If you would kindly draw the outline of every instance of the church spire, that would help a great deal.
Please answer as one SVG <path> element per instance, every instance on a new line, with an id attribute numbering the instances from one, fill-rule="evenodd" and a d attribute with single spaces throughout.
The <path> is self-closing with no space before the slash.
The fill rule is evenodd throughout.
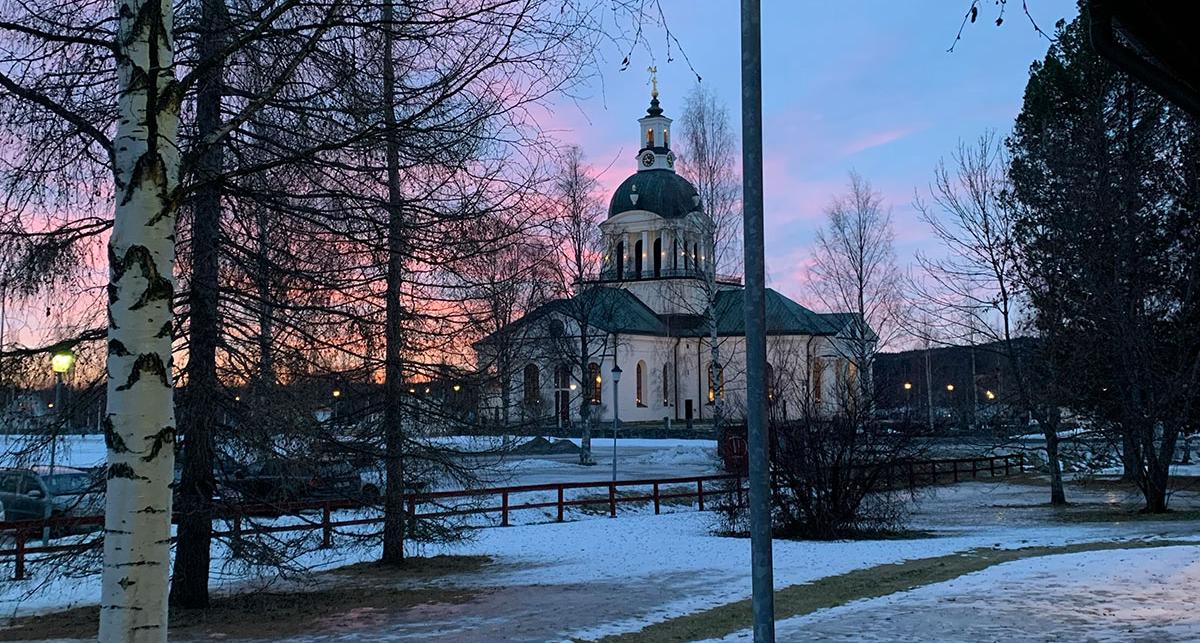
<path id="1" fill-rule="evenodd" d="M 650 75 L 651 99 L 647 115 L 639 119 L 639 136 L 641 140 L 641 146 L 638 153 L 638 171 L 657 170 L 668 170 L 673 171 L 675 156 L 670 150 L 670 129 L 671 119 L 663 115 L 663 111 L 658 98 L 657 69 L 654 65 L 646 68 Z"/>
<path id="2" fill-rule="evenodd" d="M 663 113 L 658 99 L 657 72 L 656 66 L 651 66 L 646 69 L 650 75 L 650 83 L 652 88 L 651 93 L 651 99 L 650 106 L 647 112 L 650 116 L 661 116 Z"/>

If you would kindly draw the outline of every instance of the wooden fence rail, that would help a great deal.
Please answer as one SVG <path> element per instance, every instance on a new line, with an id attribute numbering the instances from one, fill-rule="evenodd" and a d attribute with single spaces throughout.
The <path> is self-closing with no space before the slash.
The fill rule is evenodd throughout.
<path id="1" fill-rule="evenodd" d="M 652 503 L 655 514 L 660 514 L 665 500 L 694 500 L 699 511 L 705 511 L 705 500 L 724 495 L 735 495 L 739 504 L 743 503 L 746 491 L 742 476 L 733 473 L 690 477 L 589 482 L 551 483 L 406 494 L 407 513 L 410 520 L 459 516 L 499 514 L 499 526 L 509 527 L 511 513 L 518 511 L 554 508 L 556 522 L 564 522 L 566 508 L 606 504 L 609 517 L 617 517 L 620 503 Z M 332 548 L 335 529 L 382 523 L 383 515 L 335 519 L 334 511 L 364 508 L 362 501 L 345 499 L 271 504 L 248 504 L 223 507 L 214 513 L 214 519 L 228 523 L 229 529 L 212 528 L 213 537 L 242 538 L 246 535 L 321 530 L 321 548 Z M 81 516 L 36 520 L 0 522 L 0 533 L 12 538 L 13 546 L 0 550 L 0 560 L 12 556 L 14 563 L 14 579 L 24 579 L 27 559 L 31 555 L 76 552 L 101 546 L 102 538 L 64 544 L 29 545 L 48 525 L 53 530 L 67 531 L 103 526 L 104 516 Z M 901 464 L 903 475 L 912 486 L 960 481 L 967 472 L 975 480 L 982 471 L 993 477 L 1024 471 L 1024 455 L 1019 454 L 976 458 L 924 460 Z M 243 525 L 248 517 L 270 515 L 295 515 L 320 511 L 320 519 L 280 525 Z M 513 495 L 555 491 L 555 500 L 535 500 L 513 503 Z M 568 490 L 600 490 L 602 494 L 573 498 L 565 496 Z M 649 492 L 619 494 L 620 488 L 649 488 Z M 477 501 L 473 505 L 449 506 L 445 503 L 452 500 Z M 430 511 L 418 512 L 421 505 L 432 506 Z M 177 512 L 172 519 L 177 523 L 180 516 Z"/>

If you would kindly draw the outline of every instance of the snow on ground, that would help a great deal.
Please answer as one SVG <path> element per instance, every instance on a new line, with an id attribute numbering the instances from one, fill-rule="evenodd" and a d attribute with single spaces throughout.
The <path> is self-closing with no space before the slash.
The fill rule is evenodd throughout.
<path id="1" fill-rule="evenodd" d="M 1180 546 L 1149 549 L 1098 551 L 1031 558 L 1005 563 L 947 581 L 887 596 L 857 602 L 777 622 L 778 640 L 872 641 L 1041 641 L 1045 640 L 1106 641 L 1179 641 L 1200 639 L 1200 612 L 1194 609 L 1196 596 L 1200 591 L 1200 546 Z M 752 641 L 749 629 L 721 641 Z"/>
<path id="2" fill-rule="evenodd" d="M 0 438 L 0 466 L 27 466 L 33 464 L 43 464 L 49 461 L 50 436 L 35 435 L 3 434 Z M 105 445 L 103 435 L 67 435 L 59 437 L 55 453 L 56 463 L 61 465 L 86 468 L 102 465 L 106 457 Z"/>
<path id="3" fill-rule="evenodd" d="M 749 543 L 743 539 L 712 536 L 713 516 L 679 504 L 662 506 L 669 515 L 655 516 L 647 503 L 639 507 L 621 506 L 617 520 L 572 508 L 565 523 L 553 523 L 554 508 L 513 512 L 512 527 L 480 529 L 471 541 L 455 545 L 417 547 L 413 554 L 490 555 L 496 562 L 481 572 L 444 578 L 437 582 L 487 590 L 465 606 L 428 605 L 398 614 L 361 635 L 361 640 L 402 640 L 491 641 L 502 633 L 511 640 L 549 640 L 587 638 L 640 629 L 648 624 L 749 597 Z M 967 482 L 924 495 L 911 527 L 936 532 L 938 537 L 881 541 L 831 542 L 775 541 L 775 583 L 780 588 L 875 565 L 954 553 L 978 547 L 1011 548 L 1110 540 L 1197 539 L 1194 521 L 1064 524 L 1045 506 L 1047 489 L 1022 484 Z M 699 475 L 715 471 L 714 442 L 701 440 L 618 440 L 618 472 L 622 479 Z M 34 563 L 32 580 L 0 583 L 0 615 L 21 615 L 98 601 L 99 577 L 93 575 L 42 583 L 46 564 Z M 573 480 L 609 480 L 611 461 L 602 457 L 612 441 L 593 440 L 598 466 L 580 467 L 572 454 L 508 459 L 509 484 Z M 945 597 L 961 593 L 972 597 L 956 607 L 955 618 L 970 621 L 970 606 L 980 610 L 999 577 L 970 578 L 930 598 L 914 598 L 912 624 L 936 621 L 931 605 L 944 610 Z M 216 591 L 228 592 L 286 585 L 275 575 L 239 565 L 223 547 L 214 550 L 213 575 Z M 318 571 L 379 557 L 376 546 L 351 546 L 351 536 L 339 533 L 335 550 L 310 550 L 295 563 Z M 1086 489 L 1073 485 L 1067 488 L 1071 502 L 1115 506 L 1137 502 L 1136 494 Z M 73 444 L 65 461 L 85 467 L 93 457 L 104 458 L 100 436 L 87 436 Z M 1027 570 L 1014 562 L 1014 597 L 1051 577 L 1035 566 Z M 1052 568 L 1067 575 L 1061 591 L 1086 593 L 1087 583 L 1075 580 L 1070 568 Z M 511 504 L 554 501 L 553 491 L 514 495 Z M 1186 570 L 1188 581 L 1200 574 L 1191 564 L 1154 564 L 1149 569 Z M 1172 498 L 1176 506 L 1200 506 L 1199 495 L 1189 492 Z M 1145 577 L 1111 577 L 1111 583 L 1135 588 Z M 869 610 L 845 607 L 856 621 L 870 621 Z M 899 602 L 891 618 L 903 623 L 907 603 Z M 568 491 L 568 499 L 596 494 L 603 490 Z M 839 635 L 834 618 L 826 622 L 833 638 Z M 1095 593 L 1095 609 L 1104 610 L 1103 596 Z M 317 516 L 282 518 L 277 521 L 316 520 Z M 1128 556 L 1156 556 L 1157 550 L 1145 550 Z M 995 639 L 985 633 L 968 639 Z M 475 524 L 499 521 L 494 515 Z M 566 612 L 587 616 L 564 619 Z M 309 640 L 329 640 L 316 633 Z M 1072 559 L 1083 566 L 1090 558 Z M 881 624 L 879 636 L 890 633 Z M 1096 580 L 1095 570 L 1083 574 Z"/>

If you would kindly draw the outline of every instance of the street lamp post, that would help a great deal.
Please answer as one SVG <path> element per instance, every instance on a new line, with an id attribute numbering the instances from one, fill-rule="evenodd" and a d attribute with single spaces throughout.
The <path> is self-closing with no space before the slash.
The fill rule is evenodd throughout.
<path id="1" fill-rule="evenodd" d="M 614 362 L 614 366 L 611 372 L 613 380 L 613 398 L 614 414 L 613 423 L 612 480 L 615 484 L 617 477 L 617 433 L 619 421 L 619 404 L 618 387 L 622 371 L 618 365 Z"/>
<path id="2" fill-rule="evenodd" d="M 67 421 L 68 416 L 64 414 L 63 398 L 63 375 L 73 367 L 75 360 L 75 354 L 69 350 L 60 350 L 53 354 L 51 361 L 52 370 L 55 375 L 55 411 L 56 417 L 52 424 L 51 446 L 49 468 L 49 476 L 55 475 L 58 434 L 58 421 Z M 43 529 L 43 542 L 48 543 L 50 536 L 50 527 L 48 523 Z"/>

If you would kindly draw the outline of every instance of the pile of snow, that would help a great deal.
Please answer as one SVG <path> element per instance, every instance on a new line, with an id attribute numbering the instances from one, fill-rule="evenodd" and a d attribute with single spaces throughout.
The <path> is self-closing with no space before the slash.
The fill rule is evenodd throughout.
<path id="1" fill-rule="evenodd" d="M 678 445 L 619 461 L 631 465 L 668 465 L 691 466 L 715 466 L 720 463 L 714 446 L 708 445 L 702 446 Z"/>

